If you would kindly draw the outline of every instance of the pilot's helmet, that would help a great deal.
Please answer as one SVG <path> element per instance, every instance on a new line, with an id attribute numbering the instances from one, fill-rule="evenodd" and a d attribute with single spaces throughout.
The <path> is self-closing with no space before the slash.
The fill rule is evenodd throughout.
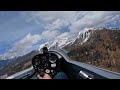
<path id="1" fill-rule="evenodd" d="M 48 50 L 48 48 L 46 47 L 41 48 L 44 50 Z"/>
<path id="2" fill-rule="evenodd" d="M 47 47 L 43 47 L 42 49 L 43 53 L 47 53 L 48 52 L 48 48 Z"/>

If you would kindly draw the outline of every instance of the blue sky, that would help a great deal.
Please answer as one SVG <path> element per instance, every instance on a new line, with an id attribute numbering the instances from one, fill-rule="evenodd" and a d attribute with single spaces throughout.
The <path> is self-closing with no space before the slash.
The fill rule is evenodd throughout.
<path id="1" fill-rule="evenodd" d="M 0 57 L 6 56 L 5 57 L 13 55 L 14 56 L 15 55 L 17 56 L 21 53 L 26 53 L 29 51 L 30 53 L 30 51 L 39 47 L 39 45 L 43 43 L 43 38 L 44 40 L 44 42 L 50 41 L 55 39 L 58 38 L 68 38 L 70 39 L 75 37 L 78 33 L 78 32 L 86 27 L 92 27 L 105 26 L 116 27 L 120 27 L 120 12 L 118 11 L 75 11 L 32 11 L 0 11 Z"/>
<path id="2" fill-rule="evenodd" d="M 41 25 L 37 25 L 34 20 L 31 22 L 27 23 L 25 20 L 25 18 L 21 17 L 20 12 L 9 12 L 5 11 L 7 12 L 0 12 L 0 38 L 1 36 L 0 40 L 0 44 L 1 50 L 0 48 L 0 53 L 4 52 L 6 48 L 10 48 L 12 44 L 16 42 L 27 35 L 29 33 L 34 34 L 41 33 L 43 28 Z"/>

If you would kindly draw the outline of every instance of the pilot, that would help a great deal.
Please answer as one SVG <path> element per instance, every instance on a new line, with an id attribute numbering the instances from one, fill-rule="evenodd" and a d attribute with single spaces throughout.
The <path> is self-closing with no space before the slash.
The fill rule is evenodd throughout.
<path id="1" fill-rule="evenodd" d="M 69 79 L 67 75 L 63 72 L 60 72 L 56 75 L 55 76 L 53 79 Z M 49 74 L 45 73 L 43 77 L 42 78 L 39 74 L 37 75 L 38 79 L 52 79 Z"/>
<path id="2" fill-rule="evenodd" d="M 53 79 L 68 79 L 67 75 L 63 72 L 61 71 L 55 75 Z M 37 75 L 38 79 L 52 79 L 50 75 L 46 73 L 45 72 L 44 76 L 41 77 L 39 74 Z M 48 50 L 46 46 L 42 48 L 44 54 L 48 53 Z"/>
<path id="3" fill-rule="evenodd" d="M 46 53 L 44 54 L 48 53 L 48 48 L 46 46 L 42 48 L 43 53 Z"/>

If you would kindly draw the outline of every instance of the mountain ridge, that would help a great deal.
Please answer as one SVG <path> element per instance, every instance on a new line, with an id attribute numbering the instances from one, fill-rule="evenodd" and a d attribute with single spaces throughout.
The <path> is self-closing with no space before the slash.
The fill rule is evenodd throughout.
<path id="1" fill-rule="evenodd" d="M 119 53 L 120 47 L 120 29 L 114 29 L 104 28 L 100 30 L 99 29 L 97 30 L 92 30 L 92 33 L 86 42 L 81 44 L 81 38 L 77 38 L 74 42 L 74 43 L 71 44 L 64 47 L 64 49 L 68 51 L 69 52 L 68 54 L 71 59 L 74 60 L 89 64 L 102 68 L 117 72 L 120 72 L 120 56 L 119 58 L 120 52 Z"/>

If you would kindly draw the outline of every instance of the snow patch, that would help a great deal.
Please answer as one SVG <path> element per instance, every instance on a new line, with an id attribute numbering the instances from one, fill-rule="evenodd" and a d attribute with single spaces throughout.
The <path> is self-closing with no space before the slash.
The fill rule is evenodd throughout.
<path id="1" fill-rule="evenodd" d="M 69 43 L 68 38 L 58 38 L 60 39 L 56 39 L 53 41 L 48 42 L 40 45 L 38 51 L 42 51 L 40 50 L 45 46 L 49 47 L 48 48 L 48 49 L 53 47 L 56 48 L 58 47 L 61 48 L 69 44 L 70 42 Z"/>
<path id="2" fill-rule="evenodd" d="M 78 38 L 75 38 L 72 42 L 72 44 L 78 39 L 80 38 L 82 40 L 81 43 L 82 44 L 86 42 L 89 38 L 91 34 L 92 31 L 89 30 L 98 30 L 95 28 L 85 28 L 81 31 L 80 31 L 77 37 Z"/>

